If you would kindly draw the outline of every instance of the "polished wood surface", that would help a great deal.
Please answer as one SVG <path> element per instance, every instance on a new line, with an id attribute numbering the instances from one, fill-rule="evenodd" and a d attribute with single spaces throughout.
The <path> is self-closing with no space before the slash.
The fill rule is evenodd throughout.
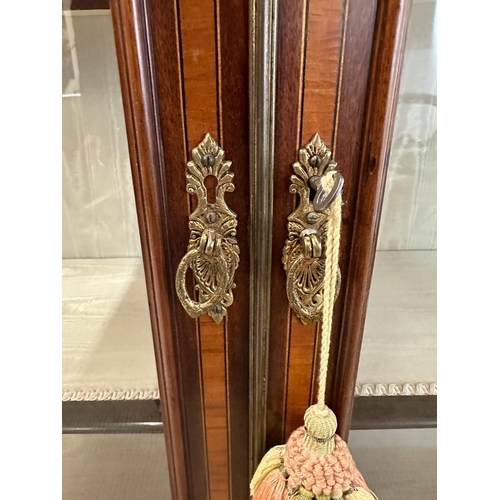
<path id="1" fill-rule="evenodd" d="M 248 498 L 249 462 L 249 316 L 249 279 L 248 226 L 250 210 L 248 68 L 248 5 L 242 0 L 208 1 L 112 0 L 112 6 L 128 134 L 158 371 L 173 498 L 218 500 Z M 267 446 L 282 443 L 301 421 L 305 409 L 314 400 L 319 338 L 317 325 L 303 326 L 289 309 L 281 257 L 287 235 L 286 222 L 296 203 L 289 191 L 290 177 L 299 149 L 315 131 L 321 131 L 346 180 L 340 261 L 344 281 L 335 308 L 327 401 L 339 418 L 339 433 L 346 439 L 350 425 L 356 376 L 380 210 L 395 92 L 400 66 L 392 67 L 400 48 L 406 10 L 405 0 L 291 0 L 280 3 L 278 21 L 277 85 L 272 276 L 267 415 Z M 235 276 L 234 302 L 220 326 L 205 317 L 193 321 L 182 308 L 173 289 L 177 265 L 187 251 L 188 217 L 195 203 L 185 191 L 185 166 L 191 151 L 208 131 L 218 140 L 233 164 L 235 192 L 227 195 L 228 205 L 237 213 L 241 263 Z"/>
<path id="2" fill-rule="evenodd" d="M 345 19 L 346 0 L 309 0 L 307 4 L 304 40 L 305 56 L 302 62 L 304 79 L 303 86 L 301 114 L 300 147 L 306 144 L 316 133 L 320 133 L 329 146 L 334 134 L 338 87 L 340 81 L 343 40 L 343 30 Z M 319 354 L 320 328 L 318 324 L 304 325 L 298 320 L 295 314 L 291 312 L 289 340 L 288 379 L 285 412 L 285 436 L 287 437 L 294 429 L 303 424 L 304 409 L 314 402 L 317 375 L 316 370 Z"/>
<path id="3" fill-rule="evenodd" d="M 180 492 L 188 491 L 189 477 L 193 462 L 196 458 L 190 457 L 184 397 L 196 395 L 196 388 L 188 393 L 184 391 L 179 364 L 181 357 L 180 341 L 189 337 L 191 325 L 183 321 L 184 317 L 179 315 L 179 305 L 175 299 L 173 281 L 164 278 L 173 274 L 172 260 L 181 253 L 177 238 L 172 238 L 172 224 L 167 223 L 168 202 L 172 202 L 172 193 L 167 199 L 164 178 L 165 166 L 161 148 L 167 148 L 170 154 L 184 154 L 182 130 L 178 137 L 171 137 L 177 130 L 173 126 L 162 145 L 159 140 L 157 93 L 152 69 L 154 62 L 150 52 L 149 25 L 143 3 L 138 0 L 113 0 L 111 5 L 115 33 L 130 156 L 149 303 L 161 399 L 163 403 L 163 423 L 173 498 L 180 498 Z M 170 104 L 179 108 L 178 91 L 178 80 L 171 81 L 167 98 L 174 98 Z M 174 20 L 173 12 L 165 5 L 162 12 L 168 20 Z M 175 26 L 173 22 L 164 33 L 175 38 Z M 178 235 L 187 234 L 187 228 L 178 227 Z M 191 434 L 196 432 L 196 420 L 190 430 Z M 204 460 L 199 464 L 204 471 Z M 190 372 L 196 372 L 196 363 Z M 175 51 L 175 43 L 169 47 Z"/>
<path id="4" fill-rule="evenodd" d="M 344 135 L 339 134 L 338 155 L 339 164 L 348 164 L 352 156 L 344 159 L 344 154 L 349 151 L 358 161 L 357 182 L 352 184 L 357 192 L 351 203 L 346 206 L 352 222 L 348 230 L 350 235 L 344 243 L 349 243 L 350 252 L 349 265 L 343 286 L 345 295 L 341 326 L 335 351 L 338 357 L 334 361 L 334 378 L 331 383 L 331 405 L 336 411 L 339 422 L 339 432 L 347 439 L 352 413 L 355 387 L 375 254 L 390 148 L 408 24 L 412 0 L 380 0 L 378 4 L 374 29 L 374 39 L 368 81 L 370 86 L 365 91 L 364 84 L 362 91 L 368 95 L 365 111 L 357 103 L 361 102 L 360 96 L 354 101 L 350 94 L 355 86 L 351 83 L 361 81 L 358 68 L 351 64 L 345 67 L 343 90 L 348 94 L 339 98 L 349 103 L 356 103 L 345 110 L 345 115 L 340 107 L 339 129 L 349 133 L 351 125 L 358 120 L 358 113 L 365 116 L 364 124 L 359 118 L 359 126 L 364 125 L 361 134 Z M 368 45 L 368 40 L 363 40 L 364 32 L 360 32 L 359 26 L 348 23 L 346 42 L 346 60 L 350 60 Z M 367 19 L 374 12 L 365 10 L 357 14 Z M 359 7 L 367 9 L 367 3 Z"/>
<path id="5" fill-rule="evenodd" d="M 228 413 L 226 361 L 225 351 L 226 347 L 225 323 L 218 325 L 207 315 L 200 317 L 199 328 L 199 335 L 201 358 L 205 426 L 207 462 L 210 498 L 229 498 L 229 461 L 228 428 Z"/>
<path id="6" fill-rule="evenodd" d="M 285 435 L 288 436 L 298 427 L 303 425 L 303 419 L 304 409 L 310 405 L 314 384 L 313 376 L 316 347 L 316 343 L 318 338 L 316 325 L 304 325 L 292 312 L 289 337 L 288 366 L 286 382 L 287 384 L 285 411 Z"/>
<path id="7" fill-rule="evenodd" d="M 63 0 L 62 5 L 63 10 L 95 10 L 110 9 L 110 0 Z"/>
<path id="8" fill-rule="evenodd" d="M 384 167 L 377 168 L 373 162 L 386 161 L 378 157 L 370 161 L 363 150 L 363 145 L 372 143 L 375 130 L 386 138 L 390 136 L 390 130 L 396 94 L 392 91 L 389 99 L 384 99 L 378 86 L 389 79 L 394 89 L 400 74 L 400 66 L 392 67 L 392 58 L 400 57 L 402 46 L 397 41 L 397 32 L 404 33 L 409 3 L 404 1 L 348 0 L 344 2 L 322 2 L 318 0 L 296 1 L 280 6 L 278 37 L 278 87 L 277 91 L 273 263 L 273 306 L 271 318 L 267 436 L 268 447 L 285 441 L 292 430 L 301 424 L 304 411 L 315 399 L 319 330 L 317 325 L 303 326 L 289 310 L 285 292 L 285 275 L 281 265 L 282 246 L 286 238 L 286 218 L 294 208 L 294 196 L 287 193 L 293 164 L 301 146 L 310 140 L 313 133 L 319 130 L 327 145 L 333 149 L 334 156 L 345 179 L 340 265 L 343 277 L 342 287 L 335 306 L 327 397 L 327 401 L 339 418 L 339 434 L 347 439 L 350 425 L 356 378 L 376 240 L 384 173 Z M 384 118 L 365 122 L 375 100 Z M 379 191 L 366 186 L 373 183 Z M 377 40 L 373 46 L 376 28 Z"/>
<path id="9" fill-rule="evenodd" d="M 249 224 L 250 214 L 249 107 L 249 41 L 246 35 L 249 31 L 249 21 L 248 4 L 242 0 L 226 0 L 215 2 L 218 22 L 218 87 L 219 117 L 221 144 L 226 152 L 226 157 L 233 162 L 232 168 L 234 174 L 235 192 L 225 194 L 228 204 L 238 216 L 237 238 L 240 244 L 240 263 L 235 275 L 234 301 L 228 310 L 226 321 L 226 367 L 228 410 L 228 460 L 230 483 L 230 499 L 248 498 L 249 471 L 249 394 L 251 390 L 249 383 L 249 363 L 251 346 L 249 342 L 250 278 Z M 216 497 L 212 500 L 217 500 L 222 497 Z"/>
<path id="10" fill-rule="evenodd" d="M 327 386 L 327 402 L 335 412 L 339 422 L 338 433 L 346 440 L 350 426 L 350 414 L 345 413 L 341 405 L 352 407 L 354 395 L 355 376 L 353 382 L 353 388 L 349 389 L 344 400 L 336 401 L 332 396 L 336 391 L 340 381 L 339 375 L 352 360 L 360 355 L 352 352 L 353 359 L 346 359 L 340 350 L 342 345 L 354 335 L 362 337 L 363 328 L 356 332 L 346 329 L 344 325 L 344 317 L 346 309 L 357 310 L 360 316 L 364 316 L 365 311 L 360 308 L 356 298 L 348 297 L 348 291 L 351 285 L 350 267 L 352 257 L 359 251 L 353 238 L 353 228 L 356 215 L 355 206 L 359 195 L 358 190 L 360 172 L 362 168 L 360 146 L 363 140 L 366 97 L 368 86 L 375 18 L 379 2 L 373 1 L 350 0 L 348 5 L 344 46 L 344 61 L 340 86 L 339 105 L 337 119 L 337 132 L 333 141 L 333 149 L 335 157 L 344 176 L 345 182 L 343 194 L 342 235 L 340 253 L 340 264 L 343 280 L 334 313 L 330 363 Z M 373 207 L 370 207 L 370 214 L 373 215 Z"/>
<path id="11" fill-rule="evenodd" d="M 214 3 L 210 0 L 195 0 L 178 3 L 180 35 L 179 39 L 184 107 L 184 123 L 187 145 L 185 163 L 191 159 L 190 153 L 201 141 L 206 133 L 210 133 L 221 145 L 220 109 L 218 99 L 218 72 L 219 68 L 217 55 L 218 35 L 218 19 L 214 10 Z M 207 314 L 197 319 L 197 348 L 200 354 L 200 384 L 202 388 L 202 406 L 204 426 L 208 492 L 209 498 L 230 499 L 229 478 L 228 412 L 227 387 L 228 382 L 226 370 L 227 329 L 225 317 L 220 324 L 216 324 Z M 189 196 L 188 201 L 191 212 L 196 205 L 196 200 Z M 231 160 L 230 156 L 226 153 L 226 158 Z"/>
<path id="12" fill-rule="evenodd" d="M 182 62 L 182 70 L 185 113 L 185 123 L 189 152 L 201 142 L 206 133 L 210 133 L 220 143 L 218 120 L 217 83 L 216 33 L 214 9 L 214 2 L 210 0 L 190 0 L 179 3 L 180 46 Z"/>
<path id="13" fill-rule="evenodd" d="M 286 223 L 287 217 L 294 209 L 294 197 L 289 192 L 291 166 L 296 159 L 297 150 L 300 146 L 301 106 L 303 83 L 303 65 L 305 46 L 306 1 L 292 0 L 280 3 L 278 19 L 277 82 L 275 123 L 275 167 L 274 184 L 272 262 L 271 308 L 269 342 L 269 354 L 266 441 L 267 448 L 285 442 L 285 433 L 286 403 L 288 372 L 289 337 L 291 313 L 286 292 L 285 274 L 281 262 L 283 246 L 288 235 Z"/>
<path id="14" fill-rule="evenodd" d="M 135 10 L 129 13 L 133 20 L 142 11 L 145 32 L 142 40 L 132 40 L 130 45 L 144 43 L 147 47 L 147 59 L 144 63 L 154 84 L 153 88 L 143 99 L 151 98 L 154 109 L 154 131 L 161 148 L 157 178 L 147 180 L 155 183 L 163 198 L 163 204 L 155 215 L 162 220 L 162 231 L 175 236 L 168 240 L 168 248 L 163 248 L 168 267 L 150 278 L 169 288 L 168 292 L 158 296 L 158 301 L 167 296 L 171 314 L 168 327 L 157 332 L 158 337 L 171 341 L 174 360 L 168 365 L 158 363 L 159 375 L 167 378 L 173 373 L 179 384 L 177 393 L 162 394 L 164 414 L 171 405 L 179 412 L 182 424 L 176 436 L 184 455 L 182 461 L 172 456 L 171 475 L 178 469 L 185 469 L 185 481 L 177 487 L 191 499 L 217 498 L 222 500 L 247 496 L 249 476 L 248 465 L 248 361 L 249 357 L 248 334 L 248 274 L 249 258 L 247 245 L 241 245 L 240 262 L 235 278 L 234 302 L 222 323 L 217 325 L 207 316 L 194 320 L 183 310 L 172 287 L 177 266 L 188 248 L 188 217 L 196 203 L 185 191 L 186 182 L 185 171 L 190 152 L 209 131 L 225 150 L 227 159 L 233 162 L 235 192 L 227 195 L 227 203 L 238 215 L 237 239 L 246 243 L 249 208 L 248 132 L 248 37 L 240 35 L 248 32 L 248 8 L 242 0 L 233 0 L 219 4 L 202 0 L 187 2 L 151 0 L 144 11 L 142 2 L 132 2 Z M 129 122 L 129 142 L 137 141 L 143 130 L 143 124 Z M 158 228 L 153 229 L 150 238 L 158 238 Z M 123 7 L 112 4 L 114 10 L 123 12 Z M 131 50 L 122 57 L 133 57 Z"/>
<path id="15" fill-rule="evenodd" d="M 347 6 L 347 0 L 309 0 L 307 26 L 307 45 L 305 63 L 305 75 L 302 126 L 302 144 L 310 140 L 317 132 L 331 147 L 330 140 L 333 136 L 337 94 L 340 77 L 340 64 L 342 55 L 343 29 L 346 16 L 344 10 Z"/>
<path id="16" fill-rule="evenodd" d="M 370 62 L 362 57 L 370 52 L 370 28 L 373 23 L 373 17 L 362 18 L 366 11 L 360 12 L 349 4 L 357 2 L 324 2 L 318 0 L 288 2 L 280 10 L 278 36 L 278 84 L 276 122 L 276 155 L 273 258 L 273 296 L 285 289 L 285 275 L 281 262 L 283 244 L 287 236 L 286 219 L 295 207 L 294 195 L 288 193 L 293 164 L 297 159 L 298 149 L 310 140 L 315 132 L 320 131 L 328 147 L 332 148 L 336 139 L 335 132 L 339 113 L 343 72 L 344 51 L 348 48 L 345 38 L 349 17 L 349 11 L 354 8 L 353 22 L 359 24 L 359 29 L 368 33 L 368 42 L 361 53 L 349 59 L 349 67 L 365 67 L 366 76 Z M 319 347 L 319 328 L 318 324 L 302 325 L 291 311 L 285 293 L 283 301 L 277 299 L 271 314 L 268 415 L 268 447 L 285 441 L 293 429 L 302 424 L 303 415 L 308 405 L 315 400 L 316 372 Z M 350 241 L 343 241 L 341 256 L 341 268 L 348 250 Z M 339 166 L 343 172 L 348 168 L 355 171 L 350 160 Z M 351 97 L 357 100 L 356 105 L 363 106 L 363 94 Z M 351 198 L 356 191 L 351 188 Z"/>

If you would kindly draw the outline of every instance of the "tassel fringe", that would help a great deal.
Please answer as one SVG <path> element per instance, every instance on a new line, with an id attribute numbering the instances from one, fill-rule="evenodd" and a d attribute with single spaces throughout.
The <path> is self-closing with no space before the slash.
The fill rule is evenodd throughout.
<path id="1" fill-rule="evenodd" d="M 314 493 L 305 489 L 304 487 L 300 487 L 297 491 L 290 495 L 290 499 L 297 500 L 311 500 L 315 498 Z"/>
<path id="2" fill-rule="evenodd" d="M 266 475 L 258 486 L 253 494 L 253 500 L 287 500 L 288 496 L 287 485 L 286 479 L 280 469 L 275 469 Z"/>
<path id="3" fill-rule="evenodd" d="M 344 493 L 343 500 L 378 500 L 378 498 L 371 492 L 361 487 L 355 487 L 352 492 L 345 494 Z"/>
<path id="4" fill-rule="evenodd" d="M 274 447 L 268 451 L 261 461 L 254 475 L 250 484 L 250 492 L 253 496 L 267 475 L 274 470 L 279 468 L 283 464 L 283 460 L 285 447 L 284 445 Z"/>

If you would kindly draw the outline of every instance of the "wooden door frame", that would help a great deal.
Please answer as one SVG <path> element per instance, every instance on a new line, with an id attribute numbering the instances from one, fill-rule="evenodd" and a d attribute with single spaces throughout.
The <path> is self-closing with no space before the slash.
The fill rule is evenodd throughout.
<path id="1" fill-rule="evenodd" d="M 188 460 L 184 433 L 178 361 L 179 363 L 177 339 L 172 335 L 176 296 L 173 282 L 166 278 L 174 272 L 168 255 L 172 237 L 166 226 L 168 212 L 163 172 L 164 166 L 159 128 L 159 122 L 150 29 L 147 9 L 143 0 L 111 0 L 110 4 L 113 20 L 127 132 L 130 159 L 139 227 L 158 377 L 164 434 L 166 444 L 172 499 L 182 498 L 188 489 Z"/>
<path id="2" fill-rule="evenodd" d="M 182 320 L 173 283 L 168 277 L 175 274 L 176 260 L 172 258 L 172 228 L 166 223 L 170 211 L 164 175 L 164 150 L 170 146 L 161 139 L 155 64 L 151 36 L 151 22 L 147 0 L 111 0 L 130 155 L 149 302 L 162 408 L 163 423 L 173 498 L 185 498 L 190 484 L 189 473 L 203 461 L 192 456 L 185 429 L 190 422 L 195 426 L 196 413 L 188 415 L 184 404 L 180 378 L 182 343 L 178 332 L 193 327 Z M 339 419 L 341 436 L 347 437 L 351 419 L 357 371 L 375 252 L 401 69 L 401 65 L 411 0 L 378 0 L 370 65 L 369 85 L 364 110 L 363 140 L 360 157 L 356 202 L 349 267 L 343 282 L 345 297 L 334 340 L 331 363 L 334 368 L 330 380 L 329 400 Z M 251 322 L 255 344 L 260 346 L 259 350 L 253 349 L 252 382 L 260 387 L 249 394 L 255 417 L 261 412 L 262 404 L 266 399 L 268 327 L 255 341 L 255 328 L 266 319 Z M 265 418 L 252 418 L 250 429 L 252 454 L 249 473 L 262 452 L 266 426 Z M 258 158 L 271 158 L 269 149 L 263 153 L 263 146 L 255 142 L 251 167 L 257 183 L 262 182 L 265 172 L 257 170 Z M 260 113 L 268 113 L 262 106 L 269 95 L 262 94 Z M 262 71 L 254 71 L 252 78 L 264 78 Z M 257 280 L 261 273 L 253 267 L 251 274 Z M 260 50 L 263 45 L 253 43 L 254 50 Z M 254 222 L 251 239 L 257 235 Z M 258 89 L 260 84 L 255 81 L 251 84 Z M 265 91 L 272 93 L 272 83 Z M 256 248 L 254 238 L 249 245 Z"/>
<path id="3" fill-rule="evenodd" d="M 348 271 L 342 285 L 345 290 L 345 298 L 337 336 L 338 340 L 333 350 L 332 367 L 329 384 L 330 390 L 329 400 L 336 413 L 339 423 L 338 433 L 347 440 L 351 423 L 356 383 L 370 289 L 376 252 L 379 228 L 397 104 L 412 0 L 379 0 L 376 14 L 365 113 L 363 139 L 359 167 L 359 178 L 357 190 L 355 213 Z"/>

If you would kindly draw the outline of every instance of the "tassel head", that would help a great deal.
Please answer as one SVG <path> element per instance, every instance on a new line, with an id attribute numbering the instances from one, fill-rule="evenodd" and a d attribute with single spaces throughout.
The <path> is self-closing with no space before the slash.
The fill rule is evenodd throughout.
<path id="1" fill-rule="evenodd" d="M 320 456 L 324 456 L 333 452 L 335 445 L 334 437 L 337 429 L 337 420 L 335 415 L 332 410 L 327 407 L 321 408 L 317 405 L 313 405 L 305 412 L 304 421 L 306 433 L 304 439 L 304 446 L 310 451 Z"/>

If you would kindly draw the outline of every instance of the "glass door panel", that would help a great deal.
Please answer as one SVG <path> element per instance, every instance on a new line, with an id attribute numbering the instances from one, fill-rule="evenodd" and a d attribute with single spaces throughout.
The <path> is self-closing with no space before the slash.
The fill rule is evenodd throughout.
<path id="1" fill-rule="evenodd" d="M 436 143 L 437 133 L 436 30 L 436 1 L 414 1 L 411 17 L 389 166 L 371 291 L 358 376 L 357 391 L 359 395 L 386 394 L 434 394 L 436 390 L 436 261 L 437 246 L 436 227 Z"/>
<path id="2" fill-rule="evenodd" d="M 62 345 L 63 377 L 63 414 L 67 404 L 96 405 L 96 415 L 110 413 L 108 403 L 159 399 L 158 387 L 139 234 L 127 142 L 111 15 L 109 10 L 72 10 L 68 7 L 62 11 L 62 147 L 63 215 L 62 226 L 63 334 Z M 93 434 L 64 434 L 63 441 L 64 498 L 168 498 L 168 479 L 164 441 L 162 434 Z M 155 459 L 147 460 L 153 450 Z M 113 411 L 122 411 L 115 403 Z"/>

